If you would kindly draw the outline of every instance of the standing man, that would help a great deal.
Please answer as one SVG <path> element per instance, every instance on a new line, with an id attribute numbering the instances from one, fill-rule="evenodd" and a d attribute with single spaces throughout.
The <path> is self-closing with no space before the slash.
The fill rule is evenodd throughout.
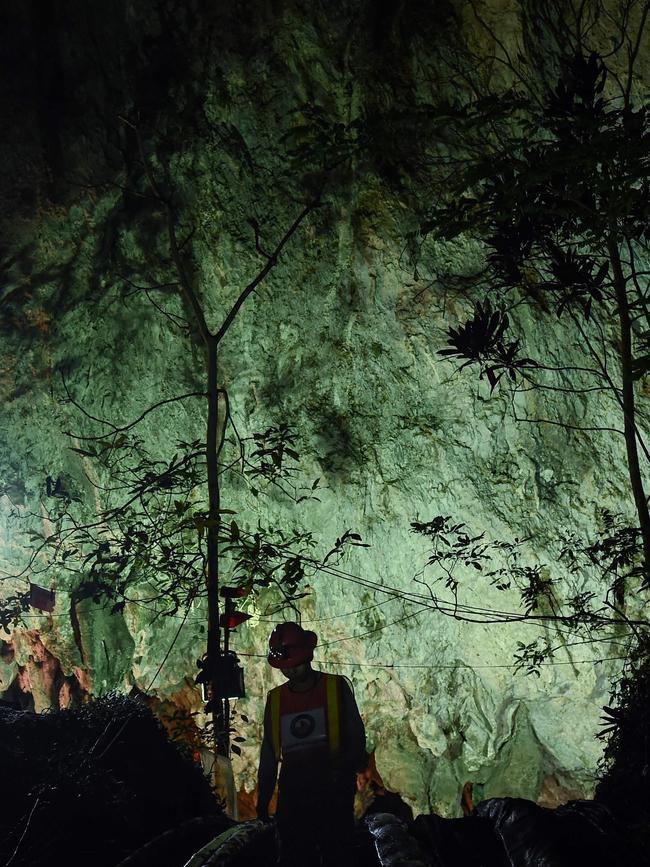
<path id="1" fill-rule="evenodd" d="M 365 758 L 365 731 L 351 688 L 344 677 L 314 670 L 311 666 L 317 635 L 296 623 L 288 622 L 277 626 L 270 636 L 268 662 L 288 679 L 286 683 L 270 691 L 267 697 L 258 779 L 257 817 L 267 821 L 269 805 L 275 786 L 278 766 L 281 762 L 276 820 L 280 844 L 280 864 L 284 867 L 308 867 L 319 863 L 319 852 L 326 867 L 347 867 L 351 862 L 351 846 L 354 823 L 353 809 L 357 770 L 363 765 Z"/>

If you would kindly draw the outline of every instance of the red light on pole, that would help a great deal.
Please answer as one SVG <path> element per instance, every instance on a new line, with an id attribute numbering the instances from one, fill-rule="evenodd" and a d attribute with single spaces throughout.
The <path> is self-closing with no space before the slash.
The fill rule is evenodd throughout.
<path id="1" fill-rule="evenodd" d="M 220 596 L 227 599 L 239 598 L 243 598 L 249 595 L 250 590 L 244 586 L 237 587 L 225 586 L 220 589 Z"/>
<path id="2" fill-rule="evenodd" d="M 233 611 L 220 614 L 219 622 L 220 626 L 225 629 L 231 630 L 250 619 L 252 615 L 243 612 Z"/>

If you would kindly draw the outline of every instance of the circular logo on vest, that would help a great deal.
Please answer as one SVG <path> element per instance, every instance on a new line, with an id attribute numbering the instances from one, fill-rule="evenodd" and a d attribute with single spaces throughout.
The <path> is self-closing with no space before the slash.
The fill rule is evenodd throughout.
<path id="1" fill-rule="evenodd" d="M 315 728 L 315 722 L 314 717 L 308 714 L 300 714 L 291 721 L 290 728 L 291 734 L 298 739 L 303 739 L 309 737 L 313 732 Z"/>

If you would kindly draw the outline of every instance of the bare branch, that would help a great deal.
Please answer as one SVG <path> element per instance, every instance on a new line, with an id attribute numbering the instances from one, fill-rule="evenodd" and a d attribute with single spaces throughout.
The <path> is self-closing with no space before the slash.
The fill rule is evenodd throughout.
<path id="1" fill-rule="evenodd" d="M 221 326 L 214 336 L 217 346 L 227 332 L 241 307 L 249 296 L 266 277 L 275 265 L 282 251 L 307 216 L 320 205 L 320 199 L 315 199 L 307 204 L 284 234 L 273 251 L 268 257 L 266 264 L 256 276 L 242 291 L 224 320 Z"/>
<path id="2" fill-rule="evenodd" d="M 634 74 L 634 68 L 640 47 L 642 38 L 644 34 L 648 16 L 650 9 L 650 2 L 645 2 L 643 8 L 639 25 L 637 29 L 636 38 L 635 42 L 630 47 L 628 58 L 628 68 L 625 95 L 625 101 L 626 107 L 630 105 L 631 92 Z"/>
<path id="3" fill-rule="evenodd" d="M 112 431 L 105 434 L 90 436 L 83 436 L 67 431 L 63 432 L 69 437 L 83 441 L 100 441 L 127 431 L 131 429 L 141 422 L 147 415 L 163 406 L 192 397 L 205 397 L 205 392 L 192 392 L 161 400 L 147 408 L 139 417 L 123 426 L 116 426 L 107 420 L 98 419 L 85 412 L 70 396 L 66 386 L 66 391 L 73 405 L 81 411 L 88 417 L 99 422 L 113 427 Z"/>

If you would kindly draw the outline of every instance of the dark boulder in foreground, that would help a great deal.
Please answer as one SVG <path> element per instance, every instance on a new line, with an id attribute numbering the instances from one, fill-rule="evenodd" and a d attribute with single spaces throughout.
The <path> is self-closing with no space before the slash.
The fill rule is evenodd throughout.
<path id="1" fill-rule="evenodd" d="M 201 845 L 232 824 L 222 811 L 200 766 L 171 743 L 160 723 L 140 701 L 112 694 L 78 708 L 37 715 L 0 706 L 0 778 L 3 782 L 3 808 L 0 812 L 0 863 L 10 862 L 12 867 L 37 867 L 64 864 L 68 867 L 112 867 L 135 851 L 166 832 L 184 825 L 184 831 L 168 836 L 163 852 L 157 851 L 156 867 L 183 864 Z"/>
<path id="2" fill-rule="evenodd" d="M 605 867 L 639 867 L 647 863 L 607 808 L 595 801 L 573 801 L 554 810 L 543 808 L 531 801 L 515 798 L 493 798 L 480 803 L 470 815 L 460 819 L 443 819 L 434 815 L 419 815 L 410 827 L 410 831 L 435 867 L 507 867 Z"/>

